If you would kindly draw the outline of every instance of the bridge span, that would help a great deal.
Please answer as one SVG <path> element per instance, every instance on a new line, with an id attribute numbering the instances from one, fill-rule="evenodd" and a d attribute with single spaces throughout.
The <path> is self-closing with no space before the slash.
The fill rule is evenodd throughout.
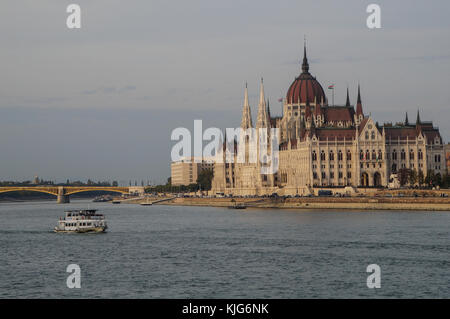
<path id="1" fill-rule="evenodd" d="M 0 193 L 12 192 L 19 191 L 29 191 L 45 193 L 53 195 L 57 197 L 57 203 L 69 203 L 70 201 L 69 196 L 73 194 L 84 192 L 97 191 L 101 191 L 114 192 L 122 194 L 133 194 L 142 195 L 144 192 L 144 187 L 139 186 L 123 187 L 115 187 L 93 186 L 48 186 L 36 186 L 18 187 L 13 186 L 9 187 L 0 187 Z"/>

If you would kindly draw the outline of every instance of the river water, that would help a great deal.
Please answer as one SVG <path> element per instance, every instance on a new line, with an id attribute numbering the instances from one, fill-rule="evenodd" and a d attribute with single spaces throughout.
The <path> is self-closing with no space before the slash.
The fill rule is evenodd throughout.
<path id="1" fill-rule="evenodd" d="M 317 211 L 260 209 L 232 210 L 221 208 L 199 207 L 120 205 L 74 201 L 70 204 L 58 205 L 54 202 L 0 203 L 0 298 L 359 298 L 450 298 L 450 212 Z M 52 229 L 65 209 L 81 209 L 89 207 L 100 209 L 107 217 L 109 228 L 106 234 L 53 234 Z M 68 274 L 65 269 L 71 263 L 81 267 L 81 289 L 70 289 L 65 285 Z M 370 263 L 381 267 L 381 289 L 368 289 L 366 282 L 369 275 L 365 270 Z"/>

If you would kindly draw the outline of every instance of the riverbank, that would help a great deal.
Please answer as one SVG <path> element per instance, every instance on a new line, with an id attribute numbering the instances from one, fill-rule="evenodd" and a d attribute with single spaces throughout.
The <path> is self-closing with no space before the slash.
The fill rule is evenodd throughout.
<path id="1" fill-rule="evenodd" d="M 163 202 L 155 203 L 155 205 L 194 206 L 227 207 L 237 204 L 242 204 L 247 207 L 262 208 L 295 209 L 328 209 L 365 210 L 400 210 L 423 211 L 450 211 L 450 199 L 437 197 L 429 198 L 416 198 L 412 197 L 396 198 L 375 198 L 371 197 L 365 198 L 352 197 L 348 198 L 324 197 L 314 197 L 310 198 L 210 198 L 177 198 Z M 152 198 L 145 201 L 152 201 Z M 141 203 L 136 200 L 136 204 Z"/>

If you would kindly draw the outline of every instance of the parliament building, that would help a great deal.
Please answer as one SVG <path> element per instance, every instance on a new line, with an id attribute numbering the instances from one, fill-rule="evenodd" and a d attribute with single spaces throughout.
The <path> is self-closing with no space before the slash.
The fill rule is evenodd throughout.
<path id="1" fill-rule="evenodd" d="M 271 116 L 269 106 L 264 95 L 264 86 L 261 80 L 260 93 L 256 124 L 253 125 L 247 87 L 245 93 L 241 124 L 241 129 L 256 128 L 279 128 L 279 155 L 278 170 L 272 174 L 261 174 L 261 162 L 230 163 L 225 160 L 227 149 L 236 148 L 236 142 L 224 142 L 223 163 L 214 164 L 214 175 L 211 192 L 238 195 L 262 195 L 276 193 L 280 195 L 303 195 L 311 193 L 313 188 L 342 187 L 350 186 L 356 188 L 379 187 L 387 187 L 391 179 L 402 169 L 420 171 L 425 175 L 431 171 L 442 176 L 446 171 L 444 145 L 438 129 L 434 127 L 432 122 L 422 121 L 418 111 L 416 120 L 410 122 L 407 113 L 404 122 L 380 125 L 364 112 L 360 89 L 358 84 L 356 107 L 351 104 L 348 91 L 345 105 L 329 105 L 323 87 L 309 71 L 309 66 L 305 46 L 301 72 L 290 86 L 284 99 L 282 116 L 275 117 Z"/>

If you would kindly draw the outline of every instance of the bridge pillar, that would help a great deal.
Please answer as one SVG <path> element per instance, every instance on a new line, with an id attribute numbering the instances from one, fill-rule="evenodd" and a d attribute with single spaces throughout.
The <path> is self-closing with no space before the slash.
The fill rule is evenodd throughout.
<path id="1" fill-rule="evenodd" d="M 57 203 L 60 204 L 66 203 L 70 203 L 70 200 L 69 195 L 59 195 L 58 193 L 57 199 Z"/>
<path id="2" fill-rule="evenodd" d="M 70 203 L 70 200 L 69 195 L 65 195 L 65 191 L 64 187 L 58 187 L 57 203 L 60 204 L 66 203 Z"/>

